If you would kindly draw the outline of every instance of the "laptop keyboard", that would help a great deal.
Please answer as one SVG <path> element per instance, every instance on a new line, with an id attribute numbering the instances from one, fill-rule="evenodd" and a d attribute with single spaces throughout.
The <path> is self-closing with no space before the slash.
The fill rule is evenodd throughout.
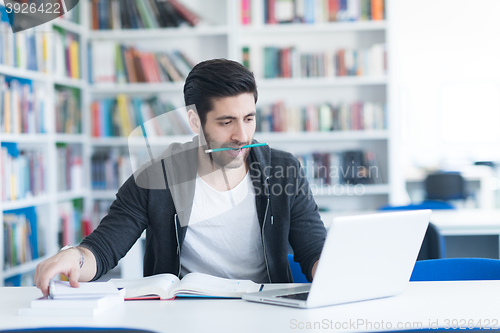
<path id="1" fill-rule="evenodd" d="M 305 292 L 301 293 L 290 294 L 278 296 L 276 297 L 280 298 L 294 299 L 301 300 L 307 300 L 307 299 L 309 292 Z"/>

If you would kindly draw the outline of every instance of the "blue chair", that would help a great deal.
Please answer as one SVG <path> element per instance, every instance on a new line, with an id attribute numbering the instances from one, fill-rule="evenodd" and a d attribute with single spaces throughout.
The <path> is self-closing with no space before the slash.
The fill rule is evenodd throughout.
<path id="1" fill-rule="evenodd" d="M 478 258 L 448 258 L 446 259 L 441 259 L 417 261 L 411 276 L 410 281 L 448 281 L 471 280 L 500 280 L 500 260 L 496 259 Z"/>
<path id="2" fill-rule="evenodd" d="M 294 255 L 292 254 L 288 254 L 288 259 L 291 272 L 294 283 L 309 283 L 309 281 L 307 281 L 306 276 L 302 273 L 301 269 L 300 264 L 294 261 Z"/>

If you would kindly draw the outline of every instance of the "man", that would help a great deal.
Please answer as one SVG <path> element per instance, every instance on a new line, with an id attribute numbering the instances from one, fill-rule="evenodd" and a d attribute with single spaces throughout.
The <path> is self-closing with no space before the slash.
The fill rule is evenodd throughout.
<path id="1" fill-rule="evenodd" d="M 289 243 L 307 279 L 312 280 L 325 238 L 326 232 L 304 174 L 297 159 L 288 153 L 265 146 L 207 153 L 206 149 L 237 148 L 255 142 L 257 89 L 253 74 L 239 63 L 222 58 L 203 62 L 195 66 L 186 79 L 184 93 L 190 127 L 197 134 L 190 143 L 170 145 L 162 156 L 135 173 L 120 188 L 108 214 L 92 234 L 85 238 L 79 246 L 65 249 L 38 265 L 35 276 L 35 285 L 47 295 L 50 278 L 62 273 L 68 277 L 72 286 L 77 287 L 79 281 L 89 281 L 97 279 L 117 264 L 146 229 L 146 244 L 143 274 L 147 276 L 162 273 L 172 273 L 181 277 L 190 272 L 195 271 L 227 278 L 251 279 L 256 282 L 277 283 L 292 282 L 287 257 Z"/>

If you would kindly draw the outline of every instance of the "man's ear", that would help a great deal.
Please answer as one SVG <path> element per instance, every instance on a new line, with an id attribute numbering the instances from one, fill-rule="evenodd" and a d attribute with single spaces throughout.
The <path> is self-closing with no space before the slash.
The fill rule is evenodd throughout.
<path id="1" fill-rule="evenodd" d="M 189 109 L 188 114 L 189 124 L 193 132 L 199 135 L 200 135 L 201 131 L 201 121 L 198 115 L 193 109 Z"/>

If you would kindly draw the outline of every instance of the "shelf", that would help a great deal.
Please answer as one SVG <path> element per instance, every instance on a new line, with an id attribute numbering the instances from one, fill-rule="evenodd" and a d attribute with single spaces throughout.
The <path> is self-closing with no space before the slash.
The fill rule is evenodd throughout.
<path id="1" fill-rule="evenodd" d="M 59 27 L 69 32 L 80 34 L 83 32 L 82 28 L 80 25 L 65 19 L 57 18 L 59 19 L 54 20 L 53 23 L 54 26 Z"/>
<path id="2" fill-rule="evenodd" d="M 287 78 L 265 79 L 257 79 L 257 85 L 259 89 L 266 88 L 296 88 L 319 87 L 351 86 L 376 85 L 385 85 L 389 82 L 386 76 L 379 77 L 359 76 L 342 76 L 344 77 L 326 78 Z"/>
<path id="3" fill-rule="evenodd" d="M 42 257 L 34 260 L 11 268 L 6 269 L 2 274 L 2 279 L 6 279 L 10 277 L 25 273 L 35 270 L 37 265 L 41 262 L 49 258 L 49 256 L 44 256 Z"/>
<path id="4" fill-rule="evenodd" d="M 390 192 L 390 188 L 388 184 L 366 185 L 361 184 L 355 185 L 339 185 L 318 187 L 310 182 L 311 191 L 314 196 L 352 196 L 379 195 L 388 195 Z"/>
<path id="5" fill-rule="evenodd" d="M 85 135 L 81 134 L 64 134 L 60 133 L 55 135 L 55 141 L 59 143 L 85 143 L 87 139 Z"/>
<path id="6" fill-rule="evenodd" d="M 42 195 L 40 196 L 22 199 L 11 201 L 4 201 L 1 203 L 2 211 L 18 209 L 34 206 L 37 206 L 46 204 L 50 203 L 50 197 L 47 195 Z"/>
<path id="7" fill-rule="evenodd" d="M 204 36 L 224 36 L 229 34 L 229 28 L 226 26 L 200 26 L 194 27 L 167 28 L 159 29 L 139 29 L 117 30 L 107 30 L 91 31 L 89 34 L 89 40 L 95 39 L 96 40 L 102 39 L 123 40 L 129 40 L 138 39 L 145 40 L 171 38 L 201 37 Z"/>
<path id="8" fill-rule="evenodd" d="M 45 81 L 48 79 L 49 75 L 45 73 L 41 72 L 23 69 L 15 68 L 1 64 L 0 65 L 0 74 L 3 75 L 10 76 L 37 81 Z"/>
<path id="9" fill-rule="evenodd" d="M 49 142 L 49 138 L 48 134 L 10 134 L 0 133 L 0 141 L 3 142 L 27 143 L 36 144 L 44 144 Z"/>
<path id="10" fill-rule="evenodd" d="M 143 94 L 172 93 L 182 93 L 183 91 L 184 82 L 167 82 L 163 83 L 155 83 L 151 84 L 147 83 L 116 84 L 110 85 L 99 85 L 97 84 L 90 87 L 90 93 L 97 95 L 104 95 L 122 94 L 120 93 L 128 94 L 132 94 L 136 93 Z"/>
<path id="11" fill-rule="evenodd" d="M 112 200 L 116 199 L 116 195 L 118 191 L 119 190 L 93 190 L 92 193 L 92 198 L 95 200 Z"/>
<path id="12" fill-rule="evenodd" d="M 241 31 L 242 35 L 279 34 L 303 34 L 318 33 L 341 32 L 348 32 L 377 31 L 381 31 L 385 30 L 387 26 L 386 21 L 358 21 L 354 22 L 343 22 L 321 23 L 312 24 L 302 23 L 278 24 L 254 25 L 242 26 Z"/>
<path id="13" fill-rule="evenodd" d="M 88 190 L 82 189 L 83 190 L 58 192 L 57 195 L 57 201 L 59 202 L 64 201 L 68 201 L 72 200 L 86 197 L 89 193 Z"/>
<path id="14" fill-rule="evenodd" d="M 296 142 L 325 142 L 332 141 L 355 140 L 383 140 L 389 138 L 389 133 L 387 130 L 367 131 L 359 130 L 361 131 L 348 131 L 326 132 L 300 132 L 296 133 L 286 132 L 276 132 L 272 133 L 260 132 L 255 132 L 255 138 L 262 142 L 274 142 L 296 144 Z"/>
<path id="15" fill-rule="evenodd" d="M 58 78 L 54 78 L 54 84 L 69 87 L 81 89 L 85 88 L 87 84 L 84 80 L 80 79 L 76 79 L 67 77 L 56 77 Z"/>
<path id="16" fill-rule="evenodd" d="M 97 146 L 110 147 L 115 146 L 128 146 L 129 144 L 132 146 L 145 146 L 145 139 L 137 137 L 130 140 L 124 137 L 103 137 L 101 138 L 92 138 L 91 143 L 92 145 Z M 167 146 L 174 142 L 182 142 L 180 143 L 191 141 L 194 135 L 167 136 L 159 137 L 150 137 L 149 142 L 150 146 Z"/>

